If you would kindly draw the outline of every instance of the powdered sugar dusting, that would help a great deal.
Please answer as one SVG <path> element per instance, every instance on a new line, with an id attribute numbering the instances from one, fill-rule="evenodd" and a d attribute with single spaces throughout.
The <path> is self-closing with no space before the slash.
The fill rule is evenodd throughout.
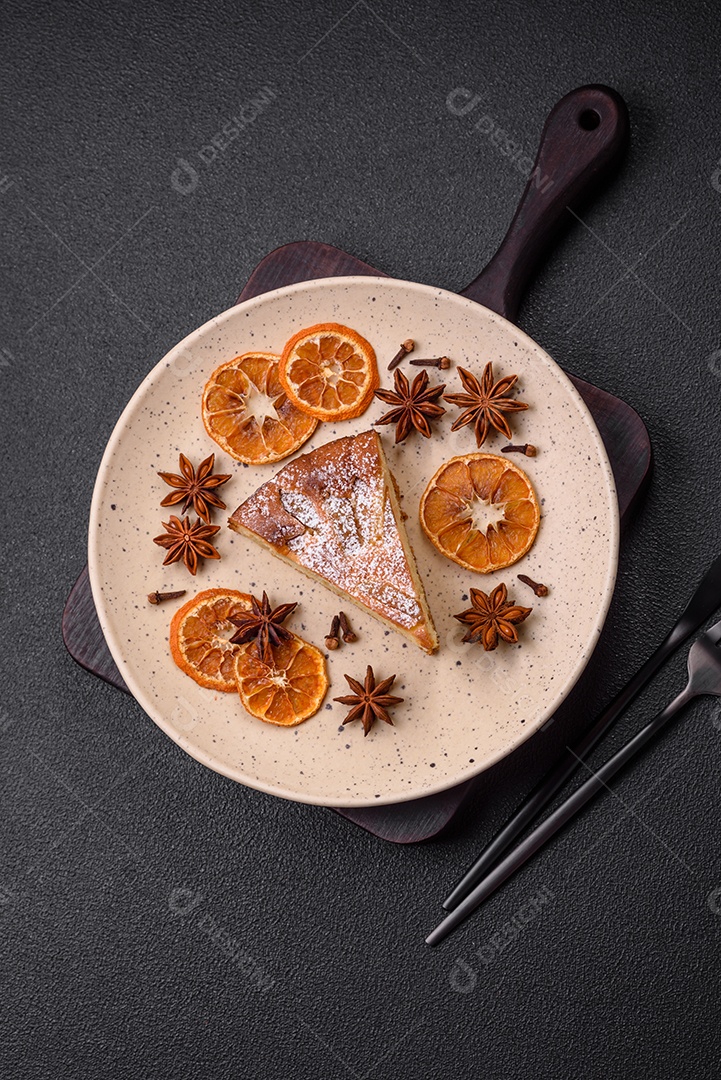
<path id="1" fill-rule="evenodd" d="M 274 480 L 264 485 L 237 510 L 233 518 L 272 543 L 304 567 L 351 595 L 365 606 L 409 631 L 425 622 L 387 490 L 375 433 L 365 432 L 353 438 L 342 438 L 298 459 L 281 470 Z M 277 504 L 303 528 L 285 531 L 285 539 L 278 541 Z"/>
<path id="2" fill-rule="evenodd" d="M 317 530 L 321 524 L 321 519 L 316 510 L 313 501 L 307 496 L 301 493 L 287 492 L 280 490 L 280 500 L 283 507 L 290 515 L 294 517 L 308 530 Z M 269 507 L 265 498 L 263 508 L 265 513 L 269 513 Z"/>

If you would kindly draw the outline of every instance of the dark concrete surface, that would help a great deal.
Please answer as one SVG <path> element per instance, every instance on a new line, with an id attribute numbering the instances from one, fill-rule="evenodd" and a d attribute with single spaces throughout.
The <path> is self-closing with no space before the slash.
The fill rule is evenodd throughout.
<path id="1" fill-rule="evenodd" d="M 3 615 L 0 688 L 2 786 L 0 1072 L 4 1077 L 522 1078 L 719 1076 L 717 992 L 721 932 L 721 712 L 714 701 L 701 701 L 589 812 L 444 946 L 432 952 L 422 944 L 450 884 L 585 717 L 619 687 L 668 629 L 700 574 L 721 547 L 721 327 L 718 298 L 721 179 L 718 76 L 719 12 L 713 3 L 392 3 L 388 0 L 300 4 L 74 3 L 5 3 L 2 35 L 0 404 Z M 587 81 L 611 84 L 625 96 L 632 114 L 632 146 L 622 174 L 570 229 L 530 290 L 520 323 L 568 368 L 632 402 L 649 426 L 657 459 L 652 487 L 625 540 L 615 600 L 580 701 L 577 724 L 552 726 L 491 772 L 444 837 L 414 848 L 386 845 L 328 811 L 278 801 L 213 775 L 174 746 L 132 701 L 78 669 L 64 651 L 58 626 L 65 595 L 85 562 L 87 517 L 95 472 L 115 421 L 140 379 L 173 343 L 232 302 L 257 260 L 281 242 L 309 237 L 337 244 L 394 275 L 459 288 L 478 272 L 504 232 L 524 180 L 494 140 L 446 108 L 448 92 L 463 86 L 481 95 L 484 115 L 532 155 L 546 112 L 564 92 Z M 685 660 L 677 656 L 609 740 L 615 746 L 681 686 Z M 271 99 L 213 159 L 203 148 L 266 89 Z"/>

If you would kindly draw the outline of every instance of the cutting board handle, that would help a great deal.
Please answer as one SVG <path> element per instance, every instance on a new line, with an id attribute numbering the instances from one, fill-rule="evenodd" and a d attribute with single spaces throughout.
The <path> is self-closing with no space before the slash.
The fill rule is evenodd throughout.
<path id="1" fill-rule="evenodd" d="M 587 85 L 571 91 L 556 104 L 546 120 L 534 166 L 509 229 L 498 250 L 482 273 L 462 291 L 463 295 L 515 321 L 525 287 L 536 266 L 546 254 L 557 231 L 570 217 L 568 210 L 589 194 L 606 175 L 621 163 L 628 143 L 629 133 L 628 110 L 622 97 L 613 89 L 600 85 Z"/>

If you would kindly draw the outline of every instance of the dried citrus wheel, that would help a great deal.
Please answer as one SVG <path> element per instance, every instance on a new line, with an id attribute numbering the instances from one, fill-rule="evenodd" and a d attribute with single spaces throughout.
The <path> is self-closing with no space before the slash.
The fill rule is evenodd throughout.
<path id="1" fill-rule="evenodd" d="M 278 378 L 278 355 L 251 351 L 225 363 L 213 372 L 204 389 L 202 404 L 203 421 L 207 432 L 225 451 L 237 460 L 250 464 L 260 464 L 279 460 L 294 452 L 311 436 L 318 422 L 291 403 Z"/>
<path id="2" fill-rule="evenodd" d="M 231 645 L 229 640 L 238 628 L 229 620 L 252 610 L 250 595 L 230 589 L 214 588 L 199 593 L 176 612 L 170 625 L 170 648 L 175 663 L 187 674 L 203 687 L 228 692 L 236 692 L 234 658 L 236 653 L 243 651 L 247 646 Z"/>
<path id="3" fill-rule="evenodd" d="M 357 417 L 368 407 L 380 383 L 375 352 L 369 342 L 355 331 L 341 324 L 323 323 L 299 331 L 285 344 L 279 366 L 279 378 L 292 403 L 317 420 L 338 421 Z"/>
<path id="4" fill-rule="evenodd" d="M 237 685 L 242 704 L 250 714 L 267 722 L 281 726 L 295 726 L 318 711 L 327 691 L 328 681 L 324 656 L 316 647 L 295 635 L 288 641 L 284 641 L 273 648 L 272 662 L 260 660 L 254 647 L 237 653 L 234 659 Z"/>
<path id="5" fill-rule="evenodd" d="M 519 467 L 496 455 L 474 453 L 450 459 L 439 468 L 429 483 L 422 497 L 420 507 L 420 522 L 426 534 L 438 551 L 465 568 L 486 574 L 507 567 L 521 558 L 532 546 L 539 528 L 540 514 L 538 502 L 529 478 Z"/>

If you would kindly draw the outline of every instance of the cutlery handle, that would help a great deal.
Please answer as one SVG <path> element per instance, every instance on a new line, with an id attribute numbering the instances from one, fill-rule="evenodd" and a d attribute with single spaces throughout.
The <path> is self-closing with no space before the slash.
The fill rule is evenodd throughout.
<path id="1" fill-rule="evenodd" d="M 607 787 L 608 781 L 626 765 L 697 693 L 688 686 L 659 714 L 602 766 L 575 792 L 491 871 L 489 875 L 460 903 L 425 940 L 430 945 L 436 945 L 441 941 L 473 911 L 479 906 L 571 820 L 577 815 L 584 806 Z"/>
<path id="2" fill-rule="evenodd" d="M 477 860 L 458 883 L 443 903 L 445 910 L 453 910 L 487 873 L 513 842 L 550 802 L 567 781 L 580 768 L 580 760 L 592 750 L 668 658 L 693 631 L 684 623 L 676 626 L 672 632 L 599 716 L 595 722 L 573 748 L 564 752 L 550 772 L 532 792 L 483 851 Z"/>
<path id="3" fill-rule="evenodd" d="M 628 143 L 629 131 L 628 110 L 622 97 L 613 89 L 600 85 L 587 85 L 572 91 L 557 103 L 546 120 L 534 166 L 509 229 L 498 250 L 484 271 L 460 293 L 514 321 L 528 280 L 560 226 L 570 219 L 568 209 L 589 193 L 622 159 Z"/>

